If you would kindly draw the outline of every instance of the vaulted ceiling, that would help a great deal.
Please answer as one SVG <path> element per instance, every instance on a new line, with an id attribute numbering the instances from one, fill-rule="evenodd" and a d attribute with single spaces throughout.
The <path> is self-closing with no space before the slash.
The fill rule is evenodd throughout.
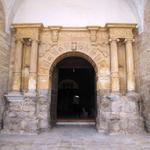
<path id="1" fill-rule="evenodd" d="M 6 29 L 7 31 L 10 25 L 13 21 L 17 12 L 21 5 L 25 0 L 1 0 L 4 7 L 5 13 Z M 134 16 L 136 19 L 139 26 L 140 30 L 142 30 L 143 26 L 144 10 L 144 7 L 147 0 L 121 0 L 119 1 L 124 1 L 129 6 L 132 11 Z M 64 2 L 68 2 L 68 0 L 64 0 Z M 102 0 L 100 1 L 104 1 L 106 0 Z M 36 3 L 37 0 L 35 0 Z M 43 0 L 43 4 L 44 2 L 44 0 Z M 114 1 L 116 0 L 112 0 Z M 124 7 L 123 5 L 122 7 Z"/>

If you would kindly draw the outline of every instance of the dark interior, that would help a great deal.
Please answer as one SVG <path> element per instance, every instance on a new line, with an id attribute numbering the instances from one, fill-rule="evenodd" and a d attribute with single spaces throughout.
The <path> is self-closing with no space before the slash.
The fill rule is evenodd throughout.
<path id="1" fill-rule="evenodd" d="M 62 60 L 62 61 L 57 64 L 58 74 L 58 87 L 57 108 L 57 119 L 95 119 L 96 112 L 95 101 L 95 72 L 92 65 L 87 61 L 81 58 L 77 57 L 69 57 Z"/>

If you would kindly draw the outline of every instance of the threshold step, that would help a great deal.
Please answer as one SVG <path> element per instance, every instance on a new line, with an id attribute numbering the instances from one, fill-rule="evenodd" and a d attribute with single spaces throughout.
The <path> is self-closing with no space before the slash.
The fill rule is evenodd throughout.
<path id="1" fill-rule="evenodd" d="M 95 122 L 89 121 L 91 122 L 81 121 L 57 121 L 57 123 L 55 124 L 60 125 L 95 125 Z"/>

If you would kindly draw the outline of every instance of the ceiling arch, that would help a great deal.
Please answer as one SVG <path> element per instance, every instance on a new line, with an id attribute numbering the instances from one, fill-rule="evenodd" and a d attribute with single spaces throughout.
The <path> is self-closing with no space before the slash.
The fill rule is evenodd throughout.
<path id="1" fill-rule="evenodd" d="M 44 7 L 49 5 L 49 7 L 51 7 L 50 11 L 54 14 L 50 15 L 46 7 L 43 11 L 47 11 L 49 16 L 50 16 L 54 15 L 59 18 L 59 20 L 63 20 L 67 16 L 68 18 L 68 12 L 71 12 L 70 13 L 74 18 L 79 17 L 81 18 L 80 22 L 84 25 L 88 25 L 99 23 L 99 25 L 103 24 L 100 20 L 104 20 L 105 23 L 104 17 L 109 21 L 106 22 L 112 22 L 113 20 L 117 22 L 117 17 L 123 18 L 126 21 L 133 22 L 133 21 L 138 23 L 140 30 L 144 29 L 143 28 L 144 8 L 144 6 L 146 2 L 146 0 L 98 0 L 82 0 L 84 1 L 74 0 L 71 1 L 67 0 L 58 0 L 54 1 L 46 0 L 39 0 L 35 2 L 34 0 L 1 0 L 4 6 L 6 19 L 5 18 L 6 24 L 6 30 L 8 31 L 10 26 L 12 22 L 31 22 L 31 18 L 35 23 L 41 16 L 39 14 L 34 16 L 34 19 L 28 15 L 26 15 L 27 11 L 24 10 L 28 8 L 28 6 L 32 5 L 32 8 L 36 13 L 37 9 L 33 7 L 35 6 L 40 8 L 44 8 Z M 95 20 L 89 19 L 85 21 L 84 17 L 85 18 L 90 15 L 91 12 L 94 14 L 93 17 L 94 18 L 98 17 L 98 15 L 102 15 L 96 20 L 100 21 L 95 23 Z M 60 17 L 58 16 L 63 12 L 57 13 L 61 10 L 57 10 L 55 9 L 60 9 L 59 5 L 63 7 L 64 7 L 64 16 Z M 47 25 L 49 23 L 50 23 L 56 25 L 60 22 L 57 20 L 57 21 L 52 18 L 56 23 L 54 24 L 54 22 L 50 21 L 49 22 L 44 20 L 43 22 Z M 76 12 L 75 10 L 77 7 L 79 12 L 78 16 L 76 16 Z M 77 25 L 75 24 L 79 24 L 72 19 L 72 24 Z M 109 18 L 105 16 L 102 16 L 107 14 L 112 16 Z M 115 10 L 116 8 L 120 9 L 120 15 L 119 13 L 118 15 L 119 11 Z M 84 14 L 81 10 L 85 11 L 88 14 Z M 53 9 L 51 5 L 52 3 L 55 7 Z M 106 12 L 105 7 L 107 5 L 108 8 Z M 96 13 L 96 11 L 101 11 L 100 13 Z M 113 8 L 114 7 L 113 11 L 109 9 Z M 87 9 L 90 9 L 91 11 L 92 12 L 88 11 Z M 117 1 L 121 1 L 118 4 Z M 91 4 L 95 2 L 95 5 Z M 125 7 L 121 7 L 122 4 Z M 68 26 L 71 25 L 71 24 L 68 24 Z M 106 14 L 104 14 L 104 10 L 105 12 Z M 122 11 L 126 11 L 125 13 Z M 40 4 L 41 2 L 43 5 Z M 67 9 L 68 11 L 65 10 Z M 131 13 L 128 12 L 130 11 Z M 110 13 L 113 12 L 112 14 Z M 58 24 L 61 25 L 63 24 Z"/>
<path id="2" fill-rule="evenodd" d="M 142 32 L 144 29 L 144 11 L 147 0 L 124 0 L 128 3 L 129 7 L 133 10 L 132 11 L 134 14 L 136 16 L 139 29 L 139 32 Z"/>
<path id="3" fill-rule="evenodd" d="M 4 31 L 5 27 L 5 14 L 3 5 L 0 0 L 0 30 L 3 31 Z"/>

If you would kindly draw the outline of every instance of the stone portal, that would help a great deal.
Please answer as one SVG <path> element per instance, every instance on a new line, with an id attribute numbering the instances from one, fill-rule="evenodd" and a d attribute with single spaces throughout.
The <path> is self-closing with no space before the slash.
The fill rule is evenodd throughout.
<path id="1" fill-rule="evenodd" d="M 132 24 L 108 24 L 104 27 L 90 26 L 83 28 L 66 28 L 59 26 L 53 26 L 45 27 L 41 24 L 14 24 L 12 27 L 12 41 L 11 56 L 13 61 L 10 79 L 11 92 L 6 95 L 7 101 L 7 108 L 4 115 L 4 127 L 3 132 L 16 133 L 33 133 L 49 129 L 56 123 L 57 117 L 56 112 L 58 92 L 58 84 L 52 84 L 58 82 L 59 69 L 55 67 L 60 61 L 68 57 L 79 57 L 90 63 L 94 70 L 96 83 L 95 88 L 96 94 L 96 98 L 91 98 L 96 101 L 96 127 L 98 131 L 102 131 L 110 133 L 140 133 L 144 131 L 143 120 L 140 113 L 139 105 L 140 99 L 136 91 L 134 64 L 134 48 L 133 44 L 135 35 L 135 29 L 136 25 Z M 76 88 L 79 83 L 73 83 Z M 76 66 L 80 66 L 77 62 Z"/>

